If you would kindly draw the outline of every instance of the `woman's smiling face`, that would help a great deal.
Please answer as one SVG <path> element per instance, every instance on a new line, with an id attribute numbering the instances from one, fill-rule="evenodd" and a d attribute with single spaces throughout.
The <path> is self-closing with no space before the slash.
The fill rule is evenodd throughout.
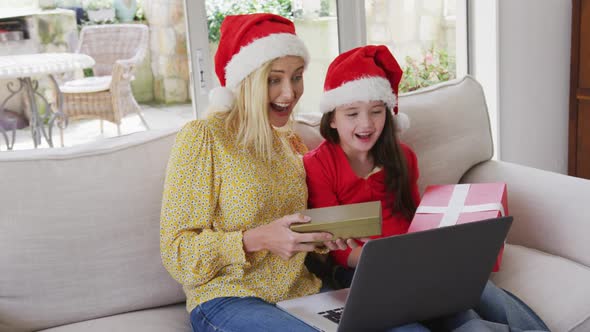
<path id="1" fill-rule="evenodd" d="M 304 65 L 304 61 L 301 57 L 293 56 L 286 56 L 277 59 L 272 62 L 268 80 L 269 114 L 269 119 L 271 124 L 276 127 L 282 127 L 287 123 L 292 112 L 296 104 L 304 91 L 303 77 Z"/>

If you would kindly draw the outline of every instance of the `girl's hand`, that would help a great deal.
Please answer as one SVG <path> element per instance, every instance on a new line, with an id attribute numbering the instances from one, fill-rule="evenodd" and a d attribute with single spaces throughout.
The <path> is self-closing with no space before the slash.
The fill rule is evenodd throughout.
<path id="1" fill-rule="evenodd" d="M 319 242 L 319 243 L 330 240 L 333 236 L 329 233 L 298 233 L 291 230 L 289 226 L 294 223 L 305 223 L 311 221 L 310 217 L 299 214 L 287 215 L 268 224 L 252 229 L 245 231 L 243 235 L 244 250 L 247 252 L 252 252 L 264 250 L 268 250 L 286 261 L 299 252 L 310 252 L 315 250 L 318 245 L 310 242 Z"/>
<path id="2" fill-rule="evenodd" d="M 342 238 L 337 238 L 337 239 L 329 241 L 325 241 L 324 244 L 324 246 L 328 248 L 330 251 L 337 250 L 346 250 L 348 247 L 346 240 L 340 239 Z"/>
<path id="3" fill-rule="evenodd" d="M 347 262 L 348 266 L 355 269 L 358 264 L 360 257 L 362 249 L 362 248 L 355 239 L 347 239 L 346 244 L 352 249 L 348 257 Z M 369 238 L 359 238 L 358 240 L 365 243 L 371 239 Z"/>
<path id="4" fill-rule="evenodd" d="M 337 238 L 337 239 L 329 241 L 325 241 L 324 244 L 329 250 L 345 250 L 350 247 L 352 249 L 360 246 L 358 244 L 353 238 L 345 239 Z M 370 238 L 357 238 L 356 240 L 363 242 L 366 242 L 370 240 Z"/>

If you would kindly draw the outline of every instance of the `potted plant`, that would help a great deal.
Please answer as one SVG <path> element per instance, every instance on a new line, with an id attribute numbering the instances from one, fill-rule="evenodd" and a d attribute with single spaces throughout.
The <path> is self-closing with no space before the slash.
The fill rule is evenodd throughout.
<path id="1" fill-rule="evenodd" d="M 110 21 L 114 21 L 115 17 L 115 10 L 113 6 L 113 0 L 83 0 L 83 6 L 87 13 L 89 20 L 96 23 L 102 23 Z"/>
<path id="2" fill-rule="evenodd" d="M 117 19 L 121 22 L 129 22 L 133 21 L 136 16 L 136 14 L 138 7 L 137 0 L 114 0 L 114 6 L 116 14 Z"/>
<path id="3" fill-rule="evenodd" d="M 429 49 L 424 52 L 421 59 L 417 59 L 407 56 L 405 59 L 406 64 L 403 69 L 403 76 L 399 86 L 399 92 L 409 92 L 441 82 L 450 80 L 456 78 L 455 69 L 455 58 L 451 56 L 443 49 L 436 48 L 433 44 Z"/>

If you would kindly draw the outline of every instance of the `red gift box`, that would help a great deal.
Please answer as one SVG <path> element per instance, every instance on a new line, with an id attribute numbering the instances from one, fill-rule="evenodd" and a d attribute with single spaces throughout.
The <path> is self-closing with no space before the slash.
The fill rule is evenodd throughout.
<path id="1" fill-rule="evenodd" d="M 427 187 L 419 206 L 409 228 L 408 232 L 415 232 L 429 229 L 482 220 L 508 215 L 506 183 L 479 183 L 477 184 L 439 185 L 432 185 Z M 503 246 L 500 251 L 496 262 L 493 271 L 497 272 L 500 266 L 503 250 Z"/>

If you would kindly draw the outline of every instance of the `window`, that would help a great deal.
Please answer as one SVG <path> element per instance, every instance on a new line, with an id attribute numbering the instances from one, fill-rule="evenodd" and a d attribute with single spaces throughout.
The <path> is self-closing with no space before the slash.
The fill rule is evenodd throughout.
<path id="1" fill-rule="evenodd" d="M 382 44 L 387 46 L 394 55 L 404 70 L 404 76 L 400 85 L 400 92 L 410 91 L 452 79 L 458 76 L 457 62 L 466 60 L 466 54 L 457 54 L 466 51 L 465 40 L 457 37 L 460 29 L 464 29 L 460 19 L 466 15 L 463 11 L 459 17 L 459 24 L 457 15 L 464 7 L 458 6 L 456 0 L 372 0 L 365 2 L 365 13 L 367 44 Z M 461 62 L 459 70 L 460 74 L 464 74 L 466 64 Z"/>
<path id="2" fill-rule="evenodd" d="M 199 84 L 192 89 L 195 96 L 198 115 L 206 110 L 208 90 L 219 84 L 213 70 L 213 57 L 216 47 L 215 33 L 224 16 L 231 13 L 261 11 L 279 13 L 292 19 L 295 23 L 298 34 L 308 46 L 311 56 L 311 62 L 305 77 L 305 92 L 299 104 L 299 112 L 316 112 L 323 89 L 323 80 L 329 64 L 339 53 L 364 44 L 386 44 L 405 70 L 401 91 L 408 91 L 467 74 L 466 0 L 284 0 L 245 2 L 225 0 L 208 0 L 192 1 L 186 0 L 188 15 L 192 19 L 188 21 L 191 56 L 194 66 L 193 70 L 197 75 L 192 79 Z M 197 22 L 201 17 L 208 22 Z"/>

